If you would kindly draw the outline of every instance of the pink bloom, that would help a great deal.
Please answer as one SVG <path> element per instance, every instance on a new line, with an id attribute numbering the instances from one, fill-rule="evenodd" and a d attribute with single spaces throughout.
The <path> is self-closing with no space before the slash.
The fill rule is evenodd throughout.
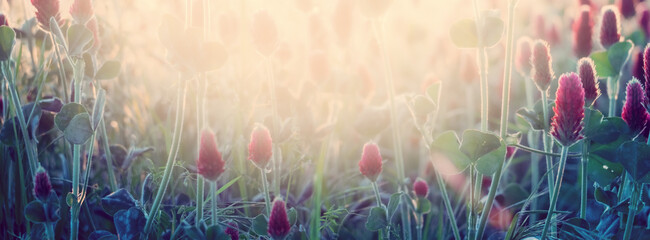
<path id="1" fill-rule="evenodd" d="M 555 114 L 552 119 L 550 134 L 561 144 L 564 146 L 570 146 L 582 138 L 581 134 L 582 126 L 582 121 L 584 117 L 584 111 L 585 93 L 579 76 L 575 73 L 568 73 L 562 75 L 559 80 L 559 85 L 556 94 L 556 104 L 553 109 Z"/>
<path id="2" fill-rule="evenodd" d="M 5 15 L 0 13 L 0 26 L 9 26 L 7 18 Z"/>
<path id="3" fill-rule="evenodd" d="M 91 0 L 74 0 L 73 4 L 71 6 L 69 11 L 72 16 L 77 23 L 81 24 L 85 24 L 92 18 L 94 14 L 93 7 Z"/>
<path id="4" fill-rule="evenodd" d="M 532 40 L 528 37 L 520 37 L 517 42 L 517 47 L 515 57 L 515 65 L 518 72 L 523 76 L 529 76 L 532 67 L 530 60 L 532 52 L 531 48 Z"/>
<path id="5" fill-rule="evenodd" d="M 218 151 L 216 142 L 214 134 L 208 130 L 202 131 L 200 142 L 199 157 L 197 161 L 197 165 L 198 173 L 202 175 L 205 178 L 211 181 L 216 181 L 218 178 L 224 171 L 225 162 L 223 161 L 221 153 Z"/>
<path id="6" fill-rule="evenodd" d="M 50 30 L 50 18 L 54 17 L 60 26 L 62 22 L 59 11 L 59 0 L 31 0 L 32 5 L 37 9 L 35 14 L 40 26 L 45 30 L 48 31 Z"/>
<path id="7" fill-rule="evenodd" d="M 275 239 L 284 239 L 288 234 L 291 228 L 287 214 L 285 202 L 280 199 L 275 198 L 273 205 L 270 215 L 268 223 L 268 234 Z"/>
<path id="8" fill-rule="evenodd" d="M 650 44 L 648 44 L 644 50 L 643 55 L 643 61 L 644 81 L 643 80 L 645 92 L 644 99 L 644 104 L 646 108 L 650 109 L 650 56 Z"/>
<path id="9" fill-rule="evenodd" d="M 262 126 L 257 126 L 251 134 L 251 139 L 248 147 L 249 149 L 249 155 L 248 159 L 252 161 L 257 166 L 261 168 L 265 168 L 268 164 L 272 156 L 272 139 L 269 131 L 266 127 Z"/>
<path id="10" fill-rule="evenodd" d="M 366 143 L 364 146 L 362 155 L 361 159 L 358 164 L 361 173 L 370 180 L 374 182 L 382 171 L 382 158 L 379 149 L 377 145 L 373 143 Z"/>
<path id="11" fill-rule="evenodd" d="M 593 104 L 595 100 L 599 97 L 601 93 L 599 87 L 599 83 L 597 75 L 593 61 L 589 58 L 586 57 L 579 60 L 578 65 L 578 72 L 584 88 L 585 98 L 585 102 L 589 105 Z"/>
<path id="12" fill-rule="evenodd" d="M 226 228 L 225 233 L 230 236 L 231 240 L 239 240 L 239 234 L 238 227 L 237 223 L 233 222 L 229 222 L 231 223 L 228 223 L 228 227 Z"/>
<path id="13" fill-rule="evenodd" d="M 581 8 L 579 16 L 575 20 L 573 24 L 573 49 L 574 53 L 578 58 L 587 57 L 591 53 L 592 47 L 592 37 L 593 27 L 594 23 L 592 18 L 589 6 L 583 5 Z"/>
<path id="14" fill-rule="evenodd" d="M 533 49 L 533 53 L 531 56 L 532 71 L 531 74 L 533 80 L 540 91 L 547 91 L 554 76 L 553 70 L 551 66 L 552 64 L 552 59 L 550 53 L 550 49 L 548 43 L 542 40 L 537 40 L 534 44 Z"/>
<path id="15" fill-rule="evenodd" d="M 637 1 L 635 0 L 617 0 L 617 6 L 619 9 L 624 18 L 628 19 L 632 17 L 636 14 L 636 10 L 635 9 Z"/>
<path id="16" fill-rule="evenodd" d="M 422 198 L 428 197 L 427 196 L 429 192 L 429 188 L 426 182 L 420 179 L 419 179 L 415 181 L 413 185 L 413 191 L 414 191 L 416 196 Z"/>
<path id="17" fill-rule="evenodd" d="M 640 28 L 642 29 L 647 39 L 650 35 L 650 11 L 641 4 L 638 5 L 641 13 L 638 19 Z"/>
<path id="18" fill-rule="evenodd" d="M 639 81 L 637 79 L 633 79 L 627 84 L 626 93 L 626 100 L 623 108 L 621 117 L 627 124 L 632 132 L 637 133 L 641 132 L 645 126 L 647 120 L 648 114 L 646 110 L 643 106 L 644 93 L 643 88 Z"/>
<path id="19" fill-rule="evenodd" d="M 621 37 L 621 29 L 619 13 L 618 9 L 611 5 L 603 7 L 601 17 L 600 41 L 602 46 L 607 49 L 614 44 L 620 41 Z"/>
<path id="20" fill-rule="evenodd" d="M 513 157 L 517 150 L 517 148 L 513 146 L 507 146 L 506 149 L 506 159 L 509 159 Z"/>
<path id="21" fill-rule="evenodd" d="M 34 187 L 33 191 L 36 198 L 40 199 L 41 201 L 45 201 L 48 197 L 52 189 L 52 188 L 49 177 L 47 173 L 43 168 L 39 168 L 36 175 L 34 179 Z"/>

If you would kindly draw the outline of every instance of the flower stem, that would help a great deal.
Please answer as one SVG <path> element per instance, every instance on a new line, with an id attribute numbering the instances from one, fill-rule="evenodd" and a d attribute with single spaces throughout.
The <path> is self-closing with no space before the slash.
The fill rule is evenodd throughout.
<path id="1" fill-rule="evenodd" d="M 617 109 L 616 111 L 617 105 L 616 107 L 619 91 L 619 76 L 621 75 L 619 75 L 612 77 L 608 77 L 607 82 L 607 86 L 609 102 L 608 117 L 612 117 L 616 116 Z"/>
<path id="2" fill-rule="evenodd" d="M 112 154 L 110 148 L 109 140 L 106 128 L 105 119 L 102 119 L 100 123 L 101 130 L 103 139 L 103 142 L 106 159 L 107 165 L 107 169 L 110 185 L 112 191 L 117 191 L 118 187 L 114 171 L 114 167 L 113 163 Z"/>
<path id="3" fill-rule="evenodd" d="M 267 175 L 265 169 L 261 168 L 260 168 L 262 179 L 261 178 L 264 194 L 265 206 L 267 217 L 270 217 L 270 197 L 267 179 Z"/>
<path id="4" fill-rule="evenodd" d="M 589 154 L 588 150 L 589 144 L 589 139 L 583 139 L 582 144 L 582 155 L 580 169 L 579 179 L 581 191 L 580 218 L 586 219 L 587 203 L 587 192 L 588 188 L 587 186 L 588 182 L 587 175 L 587 166 L 589 158 Z M 587 124 L 590 118 L 590 114 L 586 114 L 584 118 L 584 123 Z"/>
<path id="5" fill-rule="evenodd" d="M 378 44 L 383 62 L 384 78 L 389 100 L 392 138 L 395 155 L 396 168 L 398 180 L 398 184 L 400 191 L 405 191 L 406 188 L 405 183 L 405 174 L 402 147 L 399 132 L 399 125 L 396 112 L 395 96 L 394 81 L 393 83 L 391 64 L 386 51 L 386 47 L 383 38 L 383 27 L 374 20 L 372 24 L 373 31 Z M 403 238 L 406 239 L 411 239 L 412 234 L 411 234 L 409 210 L 406 205 L 405 201 L 407 201 L 406 197 L 402 197 L 402 205 L 400 203 Z"/>
<path id="6" fill-rule="evenodd" d="M 628 240 L 630 239 L 633 227 L 634 218 L 638 209 L 637 210 L 638 202 L 639 198 L 642 191 L 642 185 L 638 183 L 635 183 L 631 186 L 633 186 L 633 190 L 632 195 L 630 199 L 630 204 L 624 233 L 623 240 Z"/>
<path id="7" fill-rule="evenodd" d="M 170 180 L 172 169 L 177 156 L 182 134 L 183 125 L 188 82 L 184 82 L 179 81 L 180 84 L 184 84 L 182 88 L 178 88 L 177 95 L 177 103 L 174 132 L 167 161 L 166 163 L 160 188 L 158 190 L 147 219 L 144 231 L 145 235 L 148 234 L 152 226 L 153 222 L 157 214 L 164 195 Z"/>
<path id="8" fill-rule="evenodd" d="M 377 204 L 377 206 L 383 208 L 388 215 L 388 213 L 386 208 L 383 204 L 381 200 L 379 189 L 375 180 L 370 184 L 372 185 L 376 200 Z M 388 233 L 389 235 L 388 229 L 388 225 L 385 229 L 381 229 L 380 231 L 380 235 L 379 239 L 389 239 Z"/>
<path id="9" fill-rule="evenodd" d="M 455 239 L 459 240 L 461 239 L 457 223 L 455 216 L 455 214 L 448 195 L 445 184 L 440 172 L 439 173 L 435 167 L 434 166 L 434 171 L 436 171 L 436 179 L 438 184 L 439 190 L 440 190 L 450 223 L 452 230 Z"/>
<path id="10" fill-rule="evenodd" d="M 553 143 L 550 137 L 549 108 L 548 103 L 547 91 L 541 91 L 542 99 L 542 103 L 544 122 L 544 133 L 542 137 L 543 141 L 544 148 L 544 152 L 552 152 L 552 145 Z M 553 178 L 554 172 L 552 167 L 553 165 L 553 161 L 552 156 L 547 155 L 545 156 L 546 162 L 546 168 L 548 173 L 547 176 L 548 182 L 548 186 L 554 186 L 554 182 Z M 553 195 L 553 190 L 549 188 L 549 196 Z"/>
<path id="11" fill-rule="evenodd" d="M 280 117 L 278 111 L 278 106 L 276 92 L 276 83 L 275 79 L 273 75 L 272 62 L 270 58 L 266 58 L 266 64 L 267 76 L 269 83 L 269 89 L 271 100 L 272 109 L 273 115 L 272 123 L 273 127 L 272 135 L 273 139 L 279 139 L 281 130 L 280 127 Z M 280 180 L 282 156 L 280 150 L 278 143 L 272 145 L 273 163 L 272 162 L 273 169 L 273 177 L 272 186 L 277 195 L 280 193 Z"/>
<path id="12" fill-rule="evenodd" d="M 506 54 L 502 95 L 500 131 L 500 138 L 505 139 L 507 135 L 509 107 L 510 87 L 512 72 L 512 63 L 514 39 L 513 33 L 514 21 L 514 9 L 516 5 L 516 0 L 510 0 L 508 10 L 507 40 L 506 51 L 505 56 Z M 506 159 L 504 157 L 504 160 L 500 162 L 499 166 L 493 176 L 487 200 L 480 217 L 479 225 L 476 237 L 475 239 L 481 239 L 491 211 L 493 202 L 497 191 Z"/>
<path id="13" fill-rule="evenodd" d="M 541 237 L 541 240 L 545 240 L 548 233 L 549 228 L 552 227 L 551 224 L 555 210 L 563 177 L 567 159 L 568 151 L 569 147 L 565 146 L 562 146 L 558 172 L 553 191 L 549 208 L 547 214 Z"/>
<path id="14" fill-rule="evenodd" d="M 81 147 L 84 144 L 73 144 L 73 157 L 72 162 L 73 166 L 72 181 L 72 186 L 73 202 L 70 208 L 71 213 L 70 222 L 71 230 L 70 239 L 75 240 L 78 238 L 79 212 L 81 205 L 79 199 L 80 187 L 79 185 L 80 181 Z M 81 103 L 81 96 L 82 82 L 84 74 L 84 65 L 83 61 L 75 61 L 73 65 L 73 84 L 75 92 L 74 95 L 74 103 Z"/>
<path id="15" fill-rule="evenodd" d="M 197 153 L 201 154 L 200 153 L 201 139 L 201 126 L 202 128 L 201 121 L 202 117 L 201 99 L 201 77 L 198 78 L 196 85 L 196 119 L 197 147 Z M 195 225 L 198 227 L 203 217 L 204 193 L 204 179 L 201 174 L 197 174 L 197 181 L 196 204 L 196 214 Z M 205 77 L 205 72 L 201 76 Z"/>
<path id="16" fill-rule="evenodd" d="M 218 218 L 217 211 L 218 207 L 217 205 L 218 197 L 216 193 L 217 186 L 217 182 L 216 180 L 210 182 L 210 193 L 212 198 L 211 205 L 211 210 L 212 216 L 211 220 L 212 225 L 214 225 L 218 224 Z"/>

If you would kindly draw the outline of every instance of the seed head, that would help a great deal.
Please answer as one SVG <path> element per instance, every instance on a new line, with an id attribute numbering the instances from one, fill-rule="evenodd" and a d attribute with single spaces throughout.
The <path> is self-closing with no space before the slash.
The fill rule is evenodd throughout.
<path id="1" fill-rule="evenodd" d="M 582 138 L 581 134 L 582 126 L 582 121 L 584 117 L 584 111 L 585 93 L 579 76 L 575 73 L 568 73 L 562 75 L 559 80 L 559 85 L 556 94 L 556 104 L 553 109 L 555 114 L 552 119 L 550 134 L 561 144 L 564 146 L 570 146 Z"/>

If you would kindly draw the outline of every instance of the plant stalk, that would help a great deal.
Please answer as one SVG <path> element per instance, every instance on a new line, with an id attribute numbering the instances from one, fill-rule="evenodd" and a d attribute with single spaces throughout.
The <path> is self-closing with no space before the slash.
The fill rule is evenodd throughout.
<path id="1" fill-rule="evenodd" d="M 265 169 L 261 168 L 260 168 L 262 179 L 262 185 L 264 193 L 264 197 L 266 208 L 265 206 L 267 217 L 270 217 L 270 213 L 271 207 L 269 189 L 267 179 L 267 175 Z"/>
<path id="2" fill-rule="evenodd" d="M 619 83 L 620 73 L 619 75 L 612 77 L 608 77 L 607 80 L 607 86 L 609 102 L 608 117 L 612 117 L 616 116 L 617 112 L 617 101 L 619 93 Z"/>
<path id="3" fill-rule="evenodd" d="M 113 162 L 112 155 L 110 148 L 109 140 L 106 127 L 105 120 L 103 117 L 100 123 L 101 133 L 102 131 L 103 142 L 105 154 L 107 165 L 107 169 L 111 190 L 111 191 L 115 191 L 118 189 L 118 185 L 116 179 L 114 171 L 114 166 Z"/>
<path id="4" fill-rule="evenodd" d="M 547 95 L 548 91 L 541 92 L 542 98 L 542 103 L 544 122 L 544 133 L 542 137 L 543 141 L 544 149 L 545 152 L 552 152 L 553 142 L 550 136 L 549 109 Z M 547 155 L 545 156 L 546 162 L 546 168 L 549 173 L 547 176 L 548 182 L 548 186 L 555 186 L 554 185 L 554 181 L 553 179 L 554 171 L 552 167 L 553 165 L 553 160 L 552 156 Z M 549 187 L 549 196 L 553 195 L 553 190 Z"/>
<path id="5" fill-rule="evenodd" d="M 589 158 L 589 154 L 588 149 L 590 143 L 588 139 L 582 139 L 582 155 L 580 169 L 579 180 L 581 191 L 580 218 L 586 219 L 587 204 L 587 200 L 588 196 L 587 197 L 588 187 L 587 169 Z M 590 114 L 586 114 L 584 118 L 584 122 L 585 124 L 589 123 Z"/>
<path id="6" fill-rule="evenodd" d="M 216 193 L 217 186 L 217 182 L 216 180 L 214 181 L 210 181 L 210 190 L 212 199 L 211 204 L 211 210 L 212 216 L 211 220 L 212 225 L 214 225 L 218 224 L 218 218 L 217 211 L 218 207 L 217 205 L 218 197 Z"/>
<path id="7" fill-rule="evenodd" d="M 551 199 L 550 205 L 547 214 L 541 237 L 541 240 L 545 240 L 548 233 L 549 228 L 554 226 L 550 226 L 556 224 L 551 224 L 557 203 L 566 164 L 569 146 L 562 146 L 558 172 L 554 187 L 553 193 Z"/>
<path id="8" fill-rule="evenodd" d="M 624 233 L 623 240 L 628 240 L 630 239 L 633 228 L 634 217 L 635 217 L 637 210 L 638 212 L 637 206 L 638 208 L 638 200 L 640 199 L 640 195 L 643 189 L 642 190 L 642 185 L 638 183 L 633 183 L 633 190 L 632 195 L 630 199 L 630 204 Z"/>

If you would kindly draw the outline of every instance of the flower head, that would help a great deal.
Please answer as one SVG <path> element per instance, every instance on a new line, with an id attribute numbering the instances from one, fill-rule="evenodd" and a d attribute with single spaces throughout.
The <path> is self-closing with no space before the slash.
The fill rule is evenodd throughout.
<path id="1" fill-rule="evenodd" d="M 552 59 L 550 53 L 550 49 L 548 43 L 542 40 L 537 40 L 533 46 L 533 54 L 531 55 L 531 59 L 532 69 L 531 74 L 532 78 L 539 90 L 544 92 L 547 91 L 554 76 L 553 68 L 551 67 L 552 63 Z"/>
<path id="2" fill-rule="evenodd" d="M 5 15 L 0 13 L 0 26 L 9 26 L 7 18 Z"/>
<path id="3" fill-rule="evenodd" d="M 230 236 L 231 240 L 238 240 L 239 238 L 239 234 L 238 227 L 237 223 L 233 222 L 229 222 L 228 225 L 229 226 L 225 229 L 225 233 Z"/>
<path id="4" fill-rule="evenodd" d="M 513 146 L 507 146 L 506 149 L 506 159 L 509 159 L 513 157 L 517 150 L 517 148 Z"/>
<path id="5" fill-rule="evenodd" d="M 643 53 L 643 62 L 644 82 L 643 80 L 645 93 L 644 96 L 644 104 L 647 109 L 650 109 L 650 44 L 648 44 L 644 50 Z"/>
<path id="6" fill-rule="evenodd" d="M 282 239 L 287 236 L 291 228 L 287 214 L 285 202 L 278 198 L 276 198 L 273 203 L 272 209 L 270 215 L 268 223 L 268 231 L 269 235 L 275 239 Z"/>
<path id="7" fill-rule="evenodd" d="M 428 197 L 427 196 L 429 192 L 429 188 L 427 184 L 424 180 L 419 179 L 415 181 L 413 185 L 413 190 L 416 196 L 422 198 Z"/>
<path id="8" fill-rule="evenodd" d="M 575 73 L 568 73 L 562 75 L 559 79 L 559 85 L 556 94 L 555 106 L 553 109 L 555 114 L 552 119 L 550 134 L 561 144 L 564 146 L 570 146 L 582 138 L 581 134 L 582 126 L 582 121 L 584 117 L 584 111 L 585 93 L 579 76 Z"/>
<path id="9" fill-rule="evenodd" d="M 199 156 L 197 161 L 197 165 L 198 173 L 202 175 L 205 178 L 211 181 L 216 181 L 217 179 L 224 171 L 225 162 L 223 161 L 221 153 L 218 151 L 216 142 L 214 134 L 209 130 L 203 130 L 201 135 L 199 152 Z"/>
<path id="10" fill-rule="evenodd" d="M 602 10 L 600 36 L 600 42 L 603 47 L 607 49 L 614 44 L 620 41 L 621 37 L 621 26 L 618 8 L 611 6 L 605 6 Z"/>
<path id="11" fill-rule="evenodd" d="M 361 159 L 358 164 L 361 173 L 370 180 L 374 182 L 382 171 L 382 158 L 380 153 L 379 148 L 376 144 L 372 143 L 366 143 L 363 148 Z"/>
<path id="12" fill-rule="evenodd" d="M 272 156 L 272 139 L 269 130 L 265 127 L 260 125 L 255 128 L 251 134 L 251 139 L 248 147 L 249 151 L 249 155 L 248 159 L 252 161 L 258 167 L 262 168 L 266 168 Z"/>
<path id="13" fill-rule="evenodd" d="M 639 4 L 640 12 L 641 12 L 639 18 L 638 16 L 639 25 L 643 32 L 644 32 L 645 36 L 650 36 L 650 10 L 646 9 L 648 8 L 643 7 L 643 5 Z"/>
<path id="14" fill-rule="evenodd" d="M 637 79 L 633 78 L 627 85 L 626 92 L 626 100 L 621 115 L 622 119 L 626 122 L 629 127 L 631 131 L 637 134 L 642 131 L 646 124 L 648 114 L 646 110 L 643 105 L 644 93 L 643 87 Z"/>
<path id="15" fill-rule="evenodd" d="M 619 9 L 624 18 L 628 19 L 634 16 L 636 13 L 635 6 L 636 8 L 636 0 L 617 0 L 617 6 Z"/>
<path id="16" fill-rule="evenodd" d="M 517 42 L 517 46 L 515 58 L 515 65 L 518 72 L 523 76 L 528 76 L 530 73 L 532 67 L 530 62 L 530 58 L 532 53 L 531 46 L 533 41 L 528 37 L 520 37 Z"/>
<path id="17" fill-rule="evenodd" d="M 590 7 L 584 4 L 581 8 L 578 18 L 575 19 L 573 26 L 573 49 L 575 56 L 579 58 L 586 57 L 591 53 L 592 47 L 592 37 L 593 27 L 594 23 L 591 14 Z"/>
<path id="18" fill-rule="evenodd" d="M 49 177 L 46 171 L 41 166 L 37 171 L 36 175 L 34 179 L 34 188 L 33 190 L 35 197 L 43 201 L 47 199 L 52 189 L 52 188 Z"/>
<path id="19" fill-rule="evenodd" d="M 594 64 L 592 59 L 586 57 L 579 60 L 578 63 L 578 73 L 581 80 L 584 88 L 585 99 L 585 103 L 589 105 L 593 104 L 596 99 L 601 95 L 598 79 Z"/>
<path id="20" fill-rule="evenodd" d="M 37 9 L 35 14 L 41 28 L 46 31 L 50 31 L 50 20 L 53 16 L 60 25 L 62 21 L 60 16 L 59 7 L 59 0 L 31 0 L 32 5 Z"/>
<path id="21" fill-rule="evenodd" d="M 79 24 L 85 24 L 93 17 L 94 13 L 93 6 L 91 0 L 74 0 L 73 4 L 71 6 L 69 11 L 75 21 Z"/>

